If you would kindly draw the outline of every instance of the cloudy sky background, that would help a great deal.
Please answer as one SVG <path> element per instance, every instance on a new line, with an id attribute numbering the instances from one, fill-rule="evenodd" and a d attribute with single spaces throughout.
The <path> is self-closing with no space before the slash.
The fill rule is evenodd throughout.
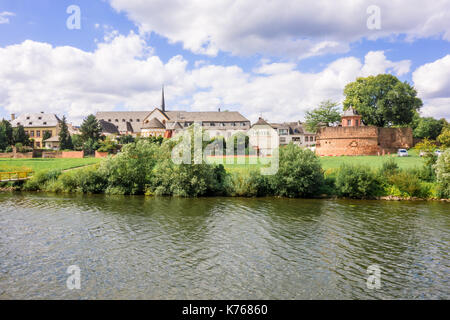
<path id="1" fill-rule="evenodd" d="M 450 0 L 418 1 L 315 0 L 311 1 L 227 0 L 214 1 L 194 0 L 105 0 L 63 1 L 41 0 L 0 0 L 0 117 L 9 118 L 10 113 L 46 111 L 68 116 L 69 120 L 77 124 L 86 116 L 99 110 L 150 110 L 160 105 L 161 85 L 165 84 L 166 104 L 171 110 L 237 110 L 254 122 L 260 115 L 271 121 L 288 121 L 303 120 L 305 112 L 326 98 L 342 102 L 344 86 L 358 77 L 389 72 L 414 85 L 424 102 L 422 115 L 450 119 Z M 66 27 L 67 7 L 74 4 L 81 8 L 81 30 L 71 30 Z M 381 30 L 367 28 L 368 8 L 372 5 L 379 6 L 381 15 Z"/>

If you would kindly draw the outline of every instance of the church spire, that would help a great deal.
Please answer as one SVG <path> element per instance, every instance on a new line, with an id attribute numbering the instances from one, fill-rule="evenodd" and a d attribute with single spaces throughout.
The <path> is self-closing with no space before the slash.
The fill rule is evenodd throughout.
<path id="1" fill-rule="evenodd" d="M 164 84 L 162 87 L 162 93 L 161 108 L 164 113 L 165 111 L 165 104 L 164 89 Z"/>

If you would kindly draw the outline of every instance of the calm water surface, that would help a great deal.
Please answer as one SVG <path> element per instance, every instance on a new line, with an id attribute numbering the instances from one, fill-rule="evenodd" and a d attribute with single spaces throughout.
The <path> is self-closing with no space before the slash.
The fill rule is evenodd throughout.
<path id="1" fill-rule="evenodd" d="M 23 194 L 1 193 L 0 198 L 0 299 L 33 299 L 37 298 L 66 299 L 121 298 L 144 299 L 370 299 L 408 298 L 419 299 L 449 299 L 450 262 L 449 257 L 450 231 L 450 204 L 437 202 L 396 202 L 368 201 L 216 198 L 186 199 L 105 196 L 61 196 L 41 194 Z M 372 291 L 366 287 L 367 267 L 373 264 L 381 266 L 381 289 Z M 81 267 L 81 290 L 68 290 L 66 286 L 67 268 L 70 264 Z"/>

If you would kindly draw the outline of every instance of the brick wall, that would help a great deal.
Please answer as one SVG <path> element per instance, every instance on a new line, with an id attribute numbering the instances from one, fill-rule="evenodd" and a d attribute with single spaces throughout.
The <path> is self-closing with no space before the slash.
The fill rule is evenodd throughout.
<path id="1" fill-rule="evenodd" d="M 95 151 L 95 158 L 104 158 L 108 156 L 108 152 L 101 152 Z"/>
<path id="2" fill-rule="evenodd" d="M 84 152 L 82 151 L 62 151 L 61 159 L 62 158 L 83 158 L 84 156 Z"/>

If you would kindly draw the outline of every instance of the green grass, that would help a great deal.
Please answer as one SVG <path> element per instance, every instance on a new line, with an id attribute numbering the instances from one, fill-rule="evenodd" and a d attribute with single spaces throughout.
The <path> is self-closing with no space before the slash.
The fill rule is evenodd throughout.
<path id="1" fill-rule="evenodd" d="M 423 158 L 419 157 L 416 151 L 410 149 L 408 152 L 410 156 L 406 157 L 397 157 L 396 155 L 374 156 L 348 156 L 326 157 L 320 157 L 321 164 L 324 170 L 330 169 L 334 169 L 339 168 L 342 164 L 365 165 L 369 166 L 373 168 L 380 168 L 384 162 L 385 162 L 390 158 L 394 158 L 400 169 L 408 169 L 419 168 L 423 166 L 424 162 Z"/>
<path id="2" fill-rule="evenodd" d="M 324 170 L 333 169 L 337 169 L 343 164 L 366 165 L 376 169 L 380 168 L 384 162 L 385 162 L 390 158 L 394 158 L 400 169 L 410 169 L 423 167 L 423 158 L 419 157 L 417 152 L 414 150 L 408 150 L 410 157 L 397 157 L 396 155 L 374 156 L 350 156 L 328 157 L 320 157 L 321 164 Z M 233 164 L 227 164 L 221 157 L 210 157 L 209 160 L 218 164 L 222 163 L 227 171 L 232 172 L 244 172 L 255 169 L 259 169 L 262 165 L 270 162 L 270 158 L 258 160 L 258 164 L 249 164 L 248 158 L 245 158 L 245 163 L 243 164 L 237 163 L 237 158 L 235 158 Z M 240 157 L 241 162 L 244 157 Z"/>
<path id="3" fill-rule="evenodd" d="M 34 158 L 32 159 L 0 159 L 0 172 L 21 171 L 38 171 L 50 169 L 58 169 L 62 170 L 74 168 L 88 165 L 98 163 L 102 159 L 94 158 L 86 158 L 74 159 L 58 158 L 50 159 Z"/>

